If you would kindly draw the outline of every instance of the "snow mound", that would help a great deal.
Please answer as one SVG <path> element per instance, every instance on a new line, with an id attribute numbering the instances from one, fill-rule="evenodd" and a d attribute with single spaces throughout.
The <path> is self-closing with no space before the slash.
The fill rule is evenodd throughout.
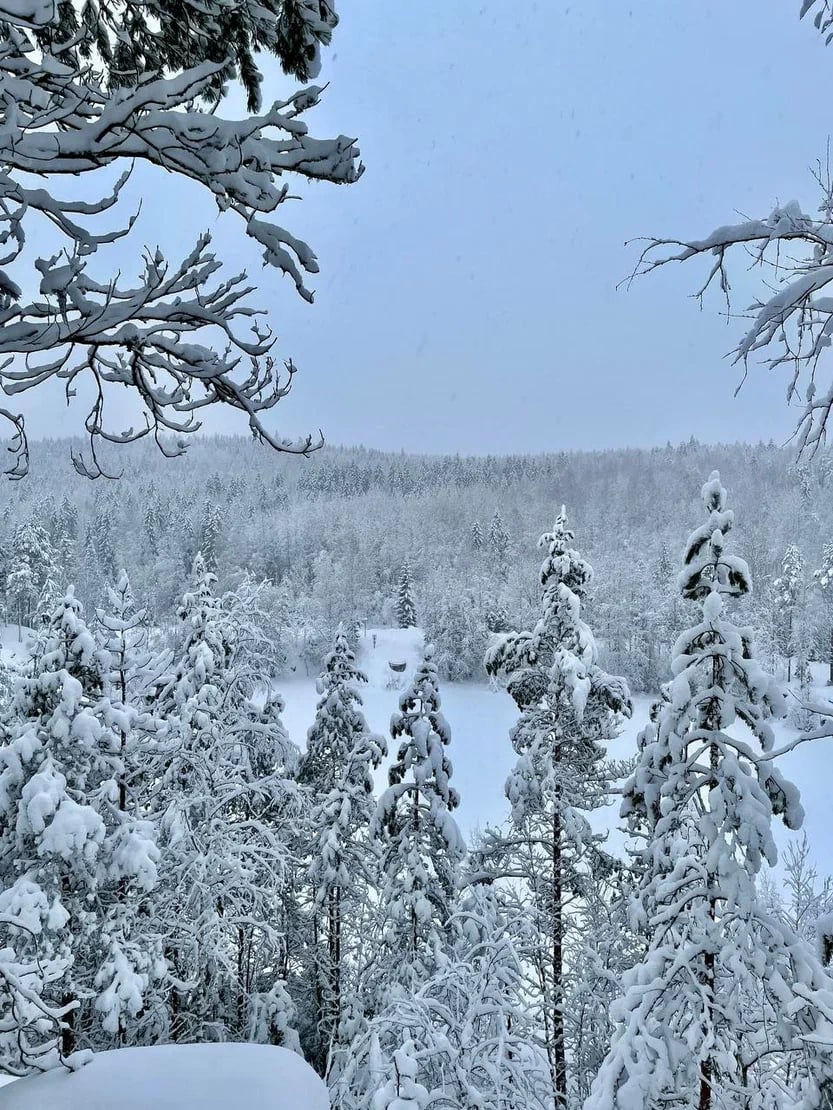
<path id="1" fill-rule="evenodd" d="M 312 1069 L 296 1054 L 284 1048 L 256 1044 L 216 1043 L 127 1048 L 97 1053 L 89 1064 L 75 1073 L 62 1069 L 17 1081 L 0 1089 L 0 1110 L 197 1110 L 297 1110 L 329 1110 L 330 1105 L 326 1087 Z"/>
<path id="2" fill-rule="evenodd" d="M 422 657 L 424 648 L 424 632 L 418 628 L 370 628 L 360 633 L 356 653 L 357 661 L 362 671 L 366 674 L 370 686 L 384 689 L 392 673 L 389 664 L 405 664 L 403 675 L 403 685 L 409 681 Z"/>

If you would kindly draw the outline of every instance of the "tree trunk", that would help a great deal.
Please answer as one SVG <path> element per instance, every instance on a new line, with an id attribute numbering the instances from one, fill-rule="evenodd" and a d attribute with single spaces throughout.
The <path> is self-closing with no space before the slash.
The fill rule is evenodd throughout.
<path id="1" fill-rule="evenodd" d="M 552 818 L 552 957 L 552 1018 L 553 1040 L 552 1062 L 554 1095 L 555 1110 L 567 1110 L 567 1074 L 564 1017 L 563 947 L 561 817 L 556 808 Z"/>
<path id="2" fill-rule="evenodd" d="M 698 1103 L 698 1110 L 711 1110 L 712 1102 L 712 1084 L 715 1072 L 713 1056 L 709 1054 L 700 1064 L 700 1087 Z M 714 1026 L 715 964 L 715 954 L 713 950 L 707 952 L 704 959 L 704 984 L 709 1002 L 709 1024 Z M 713 743 L 710 748 L 710 765 L 712 777 L 711 785 L 716 787 L 719 754 L 717 746 Z M 716 909 L 717 899 L 713 891 L 709 896 L 709 918 L 713 925 L 716 920 Z M 714 680 L 716 685 L 718 679 L 716 674 Z M 715 933 L 712 928 L 712 938 Z"/>

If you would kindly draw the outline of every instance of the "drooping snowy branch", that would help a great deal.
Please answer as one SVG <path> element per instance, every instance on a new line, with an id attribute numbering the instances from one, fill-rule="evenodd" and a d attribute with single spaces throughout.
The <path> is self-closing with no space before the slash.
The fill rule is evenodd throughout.
<path id="1" fill-rule="evenodd" d="M 796 401 L 802 406 L 795 433 L 799 450 L 812 455 L 826 439 L 826 431 L 833 404 L 833 372 L 821 362 L 833 338 L 833 296 L 829 288 L 833 277 L 833 180 L 819 168 L 815 175 L 823 195 L 816 216 L 807 215 L 796 201 L 777 207 L 767 216 L 717 228 L 705 238 L 692 240 L 649 238 L 639 256 L 633 276 L 645 275 L 672 263 L 683 263 L 696 259 L 708 260 L 706 277 L 694 295 L 701 301 L 710 288 L 717 287 L 725 299 L 727 313 L 749 320 L 748 328 L 730 354 L 732 364 L 742 364 L 745 372 L 750 358 L 759 357 L 768 368 L 789 367 L 787 401 Z M 761 290 L 752 303 L 739 311 L 733 306 L 729 261 L 744 251 L 761 276 Z"/>
<path id="2" fill-rule="evenodd" d="M 177 438 L 200 427 L 200 409 L 221 404 L 244 412 L 254 436 L 278 450 L 306 453 L 316 446 L 311 436 L 292 443 L 266 431 L 261 417 L 288 393 L 296 367 L 289 360 L 282 375 L 270 353 L 275 339 L 250 301 L 254 290 L 243 274 L 220 277 L 221 262 L 209 249 L 209 235 L 200 235 L 193 250 L 178 264 L 167 261 L 160 250 L 146 249 L 139 277 L 133 284 L 116 276 L 100 281 L 91 273 L 90 262 L 133 229 L 135 212 L 109 231 L 92 231 L 89 224 L 116 207 L 132 166 L 141 162 L 194 182 L 212 194 L 220 210 L 233 212 L 244 221 L 245 234 L 261 246 L 264 263 L 288 276 L 301 297 L 313 301 L 305 279 L 319 270 L 313 250 L 273 220 L 275 212 L 290 196 L 287 174 L 335 183 L 353 183 L 363 171 L 352 139 L 341 136 L 323 141 L 311 137 L 301 115 L 317 104 L 322 90 L 314 85 L 239 121 L 194 107 L 216 90 L 217 78 L 228 70 L 228 59 L 204 60 L 170 76 L 142 72 L 132 85 L 114 88 L 94 66 L 78 60 L 84 44 L 83 32 L 43 53 L 23 28 L 43 22 L 45 7 L 8 0 L 0 5 L 0 17 L 11 25 L 0 50 L 0 352 L 0 383 L 8 394 L 24 392 L 54 378 L 64 381 L 68 401 L 82 378 L 90 379 L 93 400 L 85 422 L 92 460 L 77 465 L 91 477 L 103 473 L 94 449 L 99 440 L 121 443 L 167 431 Z M 52 193 L 55 176 L 86 174 L 109 166 L 126 167 L 113 188 L 85 200 L 63 200 Z M 23 267 L 27 227 L 39 217 L 46 220 L 61 243 L 53 256 L 33 259 L 39 294 L 31 299 L 25 274 L 12 275 L 6 267 Z M 142 403 L 143 423 L 115 431 L 105 419 L 106 390 L 111 385 L 127 386 Z M 10 476 L 21 477 L 27 469 L 26 436 L 21 418 L 5 412 L 16 428 Z M 182 439 L 164 448 L 169 454 L 182 451 Z"/>

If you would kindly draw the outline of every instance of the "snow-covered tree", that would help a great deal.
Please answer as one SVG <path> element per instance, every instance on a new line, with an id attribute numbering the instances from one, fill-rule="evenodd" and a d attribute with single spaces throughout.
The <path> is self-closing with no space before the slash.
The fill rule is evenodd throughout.
<path id="1" fill-rule="evenodd" d="M 46 611 L 48 616 L 55 601 L 57 573 L 56 554 L 46 528 L 35 520 L 23 522 L 15 531 L 11 545 L 11 554 L 5 586 L 7 595 L 15 607 L 18 626 L 37 615 L 38 611 Z"/>
<path id="2" fill-rule="evenodd" d="M 653 1110 L 660 1107 L 734 1108 L 819 1107 L 820 1086 L 833 1075 L 833 985 L 811 949 L 785 922 L 763 908 L 755 883 L 764 860 L 774 866 L 777 856 L 771 823 L 777 815 L 791 828 L 799 828 L 803 816 L 796 789 L 775 769 L 771 717 L 784 715 L 784 695 L 756 660 L 750 629 L 732 624 L 726 607 L 752 590 L 748 564 L 725 548 L 734 519 L 716 471 L 701 490 L 708 518 L 688 539 L 679 585 L 683 598 L 701 606 L 700 620 L 680 635 L 675 647 L 669 695 L 654 735 L 641 748 L 636 769 L 624 788 L 623 813 L 637 833 L 647 830 L 643 880 L 633 905 L 634 926 L 648 937 L 644 956 L 625 977 L 625 996 L 613 1006 L 614 1038 L 585 1105 L 586 1110 Z"/>
<path id="3" fill-rule="evenodd" d="M 813 576 L 819 593 L 823 601 L 823 612 L 821 634 L 824 643 L 828 661 L 828 684 L 833 686 L 833 543 L 824 544 L 821 561 Z"/>
<path id="4" fill-rule="evenodd" d="M 385 739 L 370 732 L 362 710 L 360 687 L 368 681 L 357 665 L 345 633 L 340 626 L 318 682 L 319 699 L 314 723 L 308 732 L 306 752 L 300 766 L 299 781 L 310 790 L 310 857 L 308 877 L 312 889 L 313 961 L 315 1004 L 312 1020 L 314 1044 L 307 1049 L 319 1071 L 326 1074 L 328 1062 L 343 1036 L 342 1017 L 352 984 L 346 980 L 352 940 L 347 924 L 358 917 L 358 907 L 366 898 L 375 858 L 367 834 L 376 804 L 373 792 L 373 772 L 386 753 Z"/>
<path id="5" fill-rule="evenodd" d="M 63 1053 L 70 1053 L 79 1039 L 88 1041 L 95 1014 L 100 1014 L 105 1031 L 116 1032 L 122 1012 L 134 1017 L 143 1006 L 143 992 L 152 973 L 142 953 L 119 942 L 112 927 L 112 904 L 151 890 L 156 883 L 158 853 L 150 825 L 119 807 L 119 785 L 124 773 L 115 713 L 106 695 L 109 655 L 99 648 L 83 620 L 80 605 L 70 590 L 33 646 L 27 674 L 21 678 L 11 710 L 4 722 L 5 743 L 0 749 L 0 859 L 3 868 L 0 913 L 20 924 L 15 953 L 18 963 L 64 968 L 62 976 L 48 975 L 45 997 L 53 1007 L 77 1004 L 63 1019 Z"/>
<path id="6" fill-rule="evenodd" d="M 787 681 L 791 681 L 793 657 L 797 654 L 801 641 L 800 629 L 803 617 L 803 609 L 805 590 L 804 560 L 798 545 L 790 544 L 787 548 L 781 563 L 780 574 L 773 583 L 773 600 L 776 616 L 776 631 L 779 650 L 787 662 Z"/>
<path id="7" fill-rule="evenodd" d="M 481 551 L 484 546 L 484 537 L 482 527 L 479 521 L 475 520 L 471 526 L 470 535 L 471 546 L 474 551 Z"/>
<path id="8" fill-rule="evenodd" d="M 156 783 L 148 781 L 147 770 L 150 751 L 165 732 L 165 724 L 152 713 L 155 688 L 167 660 L 149 649 L 147 612 L 137 606 L 127 574 L 122 569 L 114 586 L 107 589 L 107 606 L 96 610 L 96 637 L 109 662 L 104 677 L 104 693 L 107 699 L 106 716 L 117 736 L 120 768 L 116 795 L 111 801 L 123 821 L 140 818 L 148 811 Z M 151 897 L 122 883 L 117 896 L 107 907 L 101 929 L 101 942 L 108 955 L 98 977 L 104 989 L 95 1006 L 104 1030 L 120 1043 L 142 1043 L 165 1033 L 166 1027 L 159 1015 L 164 1005 L 165 956 Z M 141 968 L 142 1021 L 131 1007 L 134 988 L 128 976 Z"/>
<path id="9" fill-rule="evenodd" d="M 394 959 L 393 978 L 412 982 L 422 978 L 447 936 L 448 923 L 453 911 L 460 866 L 466 850 L 453 814 L 460 798 L 450 782 L 452 767 L 446 750 L 451 740 L 451 731 L 442 713 L 436 664 L 429 644 L 408 688 L 399 698 L 399 710 L 391 718 L 391 736 L 400 743 L 389 771 L 389 786 L 380 798 L 371 828 L 372 835 L 382 841 L 380 907 L 383 946 Z"/>
<path id="10" fill-rule="evenodd" d="M 523 973 L 512 943 L 510 924 L 501 919 L 493 889 L 481 886 L 470 889 L 451 922 L 452 944 L 427 979 L 410 989 L 394 987 L 384 1005 L 352 1047 L 349 1061 L 330 1089 L 334 1110 L 362 1110 L 372 1103 L 380 1072 L 387 1074 L 386 1061 L 396 1059 L 396 1052 L 405 1041 L 411 1040 L 421 1083 L 426 1088 L 429 1105 L 442 1105 L 451 1110 L 507 1110 L 511 1107 L 535 1109 L 550 1107 L 548 1066 L 544 1055 L 531 1043 L 529 1010 L 524 993 Z"/>
<path id="11" fill-rule="evenodd" d="M 180 606 L 181 638 L 176 648 L 173 672 L 160 692 L 157 712 L 171 723 L 167 744 L 159 745 L 156 764 L 149 772 L 155 783 L 154 812 L 160 828 L 160 883 L 165 895 L 157 905 L 170 969 L 170 1039 L 179 1040 L 201 1038 L 268 1040 L 289 1032 L 292 1008 L 282 982 L 286 978 L 289 939 L 286 928 L 285 896 L 299 868 L 290 848 L 292 822 L 300 820 L 303 811 L 291 777 L 298 756 L 280 720 L 281 700 L 270 692 L 268 646 L 258 625 L 257 598 L 248 590 L 217 597 L 213 578 L 199 554 L 195 559 L 191 585 Z M 268 691 L 262 708 L 252 698 L 258 689 Z"/>
<path id="12" fill-rule="evenodd" d="M 383 1084 L 373 1097 L 371 1110 L 425 1110 L 428 1104 L 428 1090 L 417 1080 L 418 1068 L 414 1044 L 411 1040 L 406 1040 L 393 1054 L 393 1058 L 390 1077 Z"/>
<path id="13" fill-rule="evenodd" d="M 489 525 L 488 538 L 489 546 L 499 564 L 503 564 L 508 554 L 511 537 L 498 510 L 496 509 Z"/>
<path id="14" fill-rule="evenodd" d="M 535 965 L 543 1039 L 549 1060 L 554 1103 L 560 1110 L 568 1105 L 570 1082 L 567 1067 L 567 970 L 564 964 L 568 930 L 589 882 L 599 881 L 610 865 L 589 823 L 587 813 L 607 802 L 610 773 L 603 744 L 616 736 L 621 716 L 631 714 L 627 683 L 600 670 L 594 636 L 580 614 L 593 576 L 592 568 L 572 547 L 573 538 L 563 506 L 552 531 L 544 534 L 538 543 L 547 551 L 541 570 L 541 615 L 532 632 L 510 633 L 498 638 L 485 657 L 488 673 L 503 676 L 522 714 L 511 735 L 518 760 L 506 784 L 513 825 L 506 838 L 494 837 L 487 854 L 492 866 L 519 876 L 526 886 L 532 924 L 529 951 L 521 953 Z"/>
<path id="15" fill-rule="evenodd" d="M 410 563 L 405 559 L 400 572 L 396 602 L 396 608 L 397 620 L 400 628 L 407 628 L 415 626 L 417 622 L 416 610 L 413 598 L 413 584 Z"/>
<path id="16" fill-rule="evenodd" d="M 287 442 L 265 427 L 261 417 L 290 390 L 296 367 L 289 361 L 282 375 L 271 354 L 275 337 L 258 320 L 245 274 L 219 275 L 221 265 L 204 233 L 181 261 L 170 264 L 159 249 L 147 249 L 138 265 L 139 276 L 122 281 L 111 276 L 125 267 L 107 266 L 107 248 L 130 233 L 136 214 L 102 227 L 97 217 L 115 208 L 134 164 L 163 170 L 197 186 L 240 220 L 246 235 L 262 248 L 264 261 L 289 277 L 302 297 L 313 300 L 304 277 L 319 270 L 313 250 L 274 221 L 274 214 L 288 196 L 286 176 L 350 184 L 362 173 L 353 141 L 343 136 L 328 140 L 313 139 L 301 117 L 317 104 L 322 90 L 313 84 L 259 110 L 261 74 L 255 59 L 258 50 L 276 54 L 289 71 L 306 79 L 317 70 L 320 45 L 328 43 L 336 20 L 330 0 L 236 0 L 229 4 L 165 4 L 150 15 L 142 0 L 76 7 L 37 0 L 7 1 L 0 11 L 6 31 L 0 53 L 0 86 L 17 107 L 7 120 L 1 144 L 5 193 L 15 198 L 2 218 L 4 240 L 10 243 L 0 290 L 3 325 L 0 347 L 6 360 L 1 379 L 10 392 L 31 389 L 57 376 L 73 397 L 80 377 L 90 378 L 92 402 L 84 423 L 91 444 L 88 458 L 74 457 L 81 472 L 97 477 L 105 464 L 95 449 L 102 439 L 121 444 L 151 434 L 166 454 L 182 453 L 182 435 L 199 427 L 199 412 L 208 405 L 227 406 L 244 414 L 254 435 L 279 450 L 309 451 L 313 441 Z M 127 386 L 144 415 L 127 430 L 110 428 L 107 401 L 114 385 Z M 224 118 L 219 105 L 234 76 L 245 86 L 253 112 L 241 119 Z M 12 423 L 14 460 L 8 471 L 15 478 L 27 473 L 29 451 L 22 416 L 2 410 Z M 53 256 L 31 257 L 27 230 L 41 219 L 55 236 Z M 62 198 L 54 183 L 69 174 L 93 181 L 83 200 Z M 109 191 L 95 187 L 94 172 L 112 166 L 117 178 Z"/>

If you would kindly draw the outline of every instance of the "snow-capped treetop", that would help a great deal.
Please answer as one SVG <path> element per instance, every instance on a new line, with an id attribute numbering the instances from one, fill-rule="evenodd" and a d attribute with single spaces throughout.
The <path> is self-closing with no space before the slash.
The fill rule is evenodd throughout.
<path id="1" fill-rule="evenodd" d="M 367 678 L 358 666 L 343 627 L 338 626 L 332 650 L 325 657 L 323 671 L 317 681 L 317 689 L 321 696 L 317 704 L 315 721 L 307 732 L 307 748 L 302 758 L 299 774 L 300 781 L 312 784 L 317 792 L 326 793 L 332 789 L 347 770 L 358 737 L 370 733 L 363 713 L 360 686 L 367 684 Z M 373 736 L 372 744 L 382 753 L 386 748 L 384 738 Z"/>
<path id="2" fill-rule="evenodd" d="M 550 672 L 557 664 L 573 701 L 574 708 L 579 717 L 591 691 L 596 691 L 614 712 L 630 713 L 630 696 L 625 681 L 604 673 L 597 665 L 597 650 L 592 633 L 581 617 L 581 606 L 593 577 L 592 567 L 570 546 L 574 538 L 563 506 L 552 530 L 543 534 L 538 543 L 547 551 L 541 567 L 542 607 L 541 614 L 532 631 L 512 632 L 496 636 L 483 661 L 488 674 L 506 676 L 508 691 L 522 710 L 536 704 L 544 694 L 550 681 Z"/>
<path id="3" fill-rule="evenodd" d="M 452 766 L 445 750 L 451 740 L 451 733 L 447 722 L 441 711 L 439 683 L 432 645 L 427 645 L 421 662 L 408 689 L 399 696 L 399 710 L 391 718 L 391 734 L 394 739 L 403 738 L 389 773 L 391 785 L 401 784 L 410 771 L 419 789 L 429 789 L 440 797 L 448 810 L 453 810 L 459 803 L 459 794 L 450 784 Z"/>

